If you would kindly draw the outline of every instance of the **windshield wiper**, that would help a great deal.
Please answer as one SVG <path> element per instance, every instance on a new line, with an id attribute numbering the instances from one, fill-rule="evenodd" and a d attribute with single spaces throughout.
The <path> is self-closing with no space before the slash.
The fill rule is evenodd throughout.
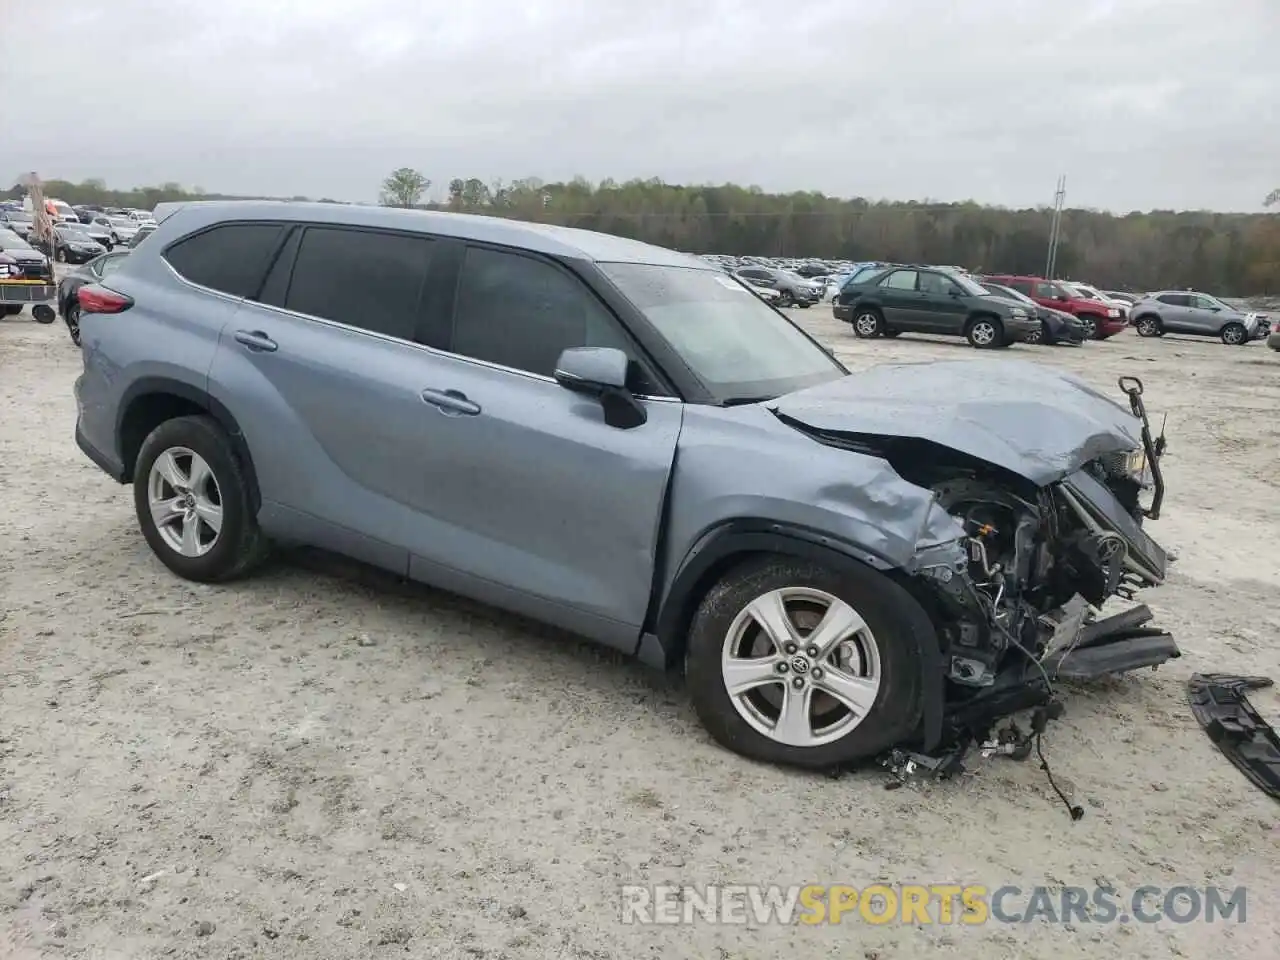
<path id="1" fill-rule="evenodd" d="M 721 404 L 724 407 L 728 407 L 753 404 L 765 402 L 776 399 L 775 395 L 762 395 L 760 396 L 750 396 L 732 397 L 724 400 Z"/>

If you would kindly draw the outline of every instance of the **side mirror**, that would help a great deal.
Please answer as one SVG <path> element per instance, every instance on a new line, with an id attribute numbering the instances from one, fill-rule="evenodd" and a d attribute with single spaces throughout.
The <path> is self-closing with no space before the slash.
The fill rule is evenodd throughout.
<path id="1" fill-rule="evenodd" d="M 1066 293 L 1058 293 L 1055 297 L 1056 301 L 1068 302 L 1070 298 Z"/>
<path id="2" fill-rule="evenodd" d="M 949 291 L 949 295 L 953 298 L 958 298 L 964 295 L 962 291 L 959 288 L 953 287 Z"/>
<path id="3" fill-rule="evenodd" d="M 607 425 L 629 430 L 647 422 L 647 414 L 643 406 L 637 402 L 627 386 L 627 375 L 630 361 L 625 352 L 616 348 L 594 347 L 577 347 L 564 350 L 557 361 L 554 372 L 554 378 L 558 384 L 567 390 L 597 399 L 601 403 Z"/>

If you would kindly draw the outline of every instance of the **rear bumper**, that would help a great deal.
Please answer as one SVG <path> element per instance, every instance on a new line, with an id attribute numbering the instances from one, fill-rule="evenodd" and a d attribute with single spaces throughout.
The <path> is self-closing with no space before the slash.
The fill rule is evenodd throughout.
<path id="1" fill-rule="evenodd" d="M 105 451 L 91 442 L 83 430 L 84 412 L 84 402 L 82 398 L 82 376 L 75 381 L 73 390 L 77 409 L 77 419 L 74 436 L 77 446 L 89 459 L 115 481 L 123 484 L 129 481 L 123 463 L 114 453 Z"/>
<path id="2" fill-rule="evenodd" d="M 833 303 L 832 311 L 835 319 L 845 322 L 852 322 L 853 312 L 852 306 L 845 304 Z"/>

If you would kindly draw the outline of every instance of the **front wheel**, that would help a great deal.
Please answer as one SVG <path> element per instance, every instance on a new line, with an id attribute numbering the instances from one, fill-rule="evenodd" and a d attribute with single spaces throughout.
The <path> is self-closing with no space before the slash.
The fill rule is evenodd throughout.
<path id="1" fill-rule="evenodd" d="M 1161 333 L 1161 326 L 1159 321 L 1155 316 L 1144 315 L 1137 320 L 1135 324 L 1136 332 L 1141 336 L 1147 338 L 1158 337 Z"/>
<path id="2" fill-rule="evenodd" d="M 728 573 L 704 598 L 691 624 L 685 669 L 695 710 L 705 727 L 722 746 L 753 759 L 810 768 L 829 769 L 867 758 L 911 736 L 919 722 L 921 689 L 918 653 L 932 628 L 923 610 L 905 590 L 881 574 L 861 565 L 840 572 L 810 561 L 780 556 L 769 556 L 746 562 Z"/>
<path id="3" fill-rule="evenodd" d="M 1004 346 L 1004 334 L 1002 326 L 997 319 L 989 317 L 979 317 L 969 323 L 966 333 L 966 338 L 970 345 L 978 349 L 994 349 Z"/>
<path id="4" fill-rule="evenodd" d="M 778 306 L 781 308 L 785 308 L 793 306 L 796 302 L 789 292 L 783 290 L 780 294 L 778 301 Z"/>
<path id="5" fill-rule="evenodd" d="M 221 582 L 244 574 L 265 555 L 266 545 L 253 512 L 251 493 L 245 472 L 225 431 L 212 417 L 199 415 L 174 418 L 157 426 L 143 442 L 133 471 L 135 508 L 141 531 L 154 553 L 173 572 L 186 579 L 201 582 Z"/>
<path id="6" fill-rule="evenodd" d="M 67 256 L 66 251 L 62 249 L 58 249 L 55 254 L 55 260 L 60 263 L 67 263 Z"/>
<path id="7" fill-rule="evenodd" d="M 1223 343 L 1227 345 L 1245 345 L 1248 341 L 1248 333 L 1244 326 L 1238 323 L 1229 323 L 1222 330 L 1220 336 Z"/>
<path id="8" fill-rule="evenodd" d="M 1083 315 L 1078 318 L 1084 327 L 1084 334 L 1086 339 L 1097 339 L 1097 324 L 1095 319 L 1087 315 Z"/>

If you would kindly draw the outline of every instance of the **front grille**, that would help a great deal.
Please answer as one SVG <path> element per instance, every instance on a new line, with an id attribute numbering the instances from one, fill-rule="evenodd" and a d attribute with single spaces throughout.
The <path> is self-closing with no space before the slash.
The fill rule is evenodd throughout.
<path id="1" fill-rule="evenodd" d="M 27 279 L 51 279 L 51 271 L 47 264 L 27 262 L 18 265 L 22 270 L 22 278 Z"/>

